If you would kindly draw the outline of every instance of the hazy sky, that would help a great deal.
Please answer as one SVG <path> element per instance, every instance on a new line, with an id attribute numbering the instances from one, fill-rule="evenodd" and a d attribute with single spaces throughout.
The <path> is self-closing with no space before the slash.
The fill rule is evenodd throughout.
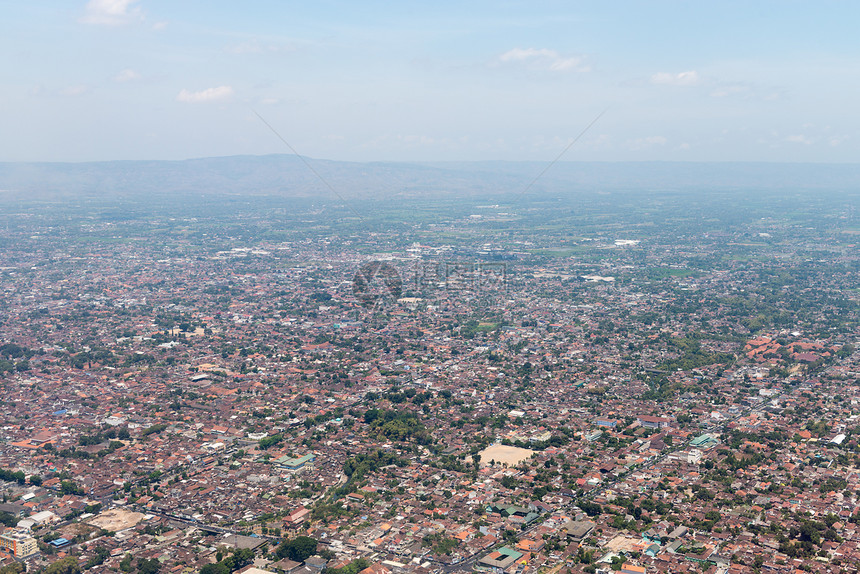
<path id="1" fill-rule="evenodd" d="M 70 161 L 126 159 L 177 159 L 220 155 L 290 153 L 253 112 L 261 114 L 301 155 L 342 160 L 551 160 L 605 108 L 609 110 L 565 156 L 565 160 L 740 160 L 860 162 L 860 43 L 860 3 L 853 1 L 595 1 L 379 2 L 375 1 L 65 0 L 0 0 L 0 161 Z"/>

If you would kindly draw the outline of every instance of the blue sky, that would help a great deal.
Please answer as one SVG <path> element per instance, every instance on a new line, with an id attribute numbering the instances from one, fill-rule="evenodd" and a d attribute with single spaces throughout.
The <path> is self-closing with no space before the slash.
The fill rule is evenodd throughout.
<path id="1" fill-rule="evenodd" d="M 780 1 L 456 2 L 223 1 L 101 0 L 27 1 L 0 0 L 0 161 L 76 161 L 130 159 L 179 159 L 220 155 L 289 153 L 254 113 L 258 112 L 303 156 L 341 160 L 551 160 L 604 109 L 609 111 L 565 154 L 564 160 L 854 162 L 860 158 L 860 43 L 856 39 L 860 3 Z"/>

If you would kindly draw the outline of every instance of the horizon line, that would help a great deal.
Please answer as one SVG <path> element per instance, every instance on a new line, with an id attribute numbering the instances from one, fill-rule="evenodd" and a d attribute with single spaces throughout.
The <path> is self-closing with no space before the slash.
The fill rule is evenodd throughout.
<path id="1" fill-rule="evenodd" d="M 102 159 L 69 161 L 57 160 L 28 160 L 0 161 L 0 165 L 72 165 L 122 163 L 177 163 L 194 161 L 241 158 L 261 158 L 290 157 L 298 159 L 303 158 L 323 162 L 357 164 L 439 165 L 448 164 L 475 164 L 498 163 L 521 164 L 542 164 L 547 162 L 539 159 L 523 160 L 499 159 L 460 160 L 388 160 L 384 159 L 374 160 L 347 160 L 315 157 L 302 154 L 280 153 L 268 154 L 240 154 L 190 157 L 179 159 Z M 816 166 L 860 166 L 860 161 L 854 162 L 747 160 L 558 160 L 557 164 L 669 164 L 692 165 L 777 165 L 786 166 L 793 165 Z"/>

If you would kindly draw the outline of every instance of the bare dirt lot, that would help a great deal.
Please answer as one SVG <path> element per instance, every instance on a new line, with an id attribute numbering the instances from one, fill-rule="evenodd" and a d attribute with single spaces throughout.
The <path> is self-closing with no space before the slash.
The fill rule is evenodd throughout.
<path id="1" fill-rule="evenodd" d="M 492 460 L 497 464 L 502 464 L 507 463 L 508 466 L 515 466 L 521 462 L 529 459 L 533 455 L 535 451 L 519 447 L 496 444 L 488 447 L 479 453 L 480 457 L 480 467 L 487 467 Z"/>
<path id="2" fill-rule="evenodd" d="M 619 552 L 629 553 L 642 550 L 642 540 L 622 535 L 617 535 L 604 546 L 604 550 L 614 553 L 621 553 Z"/>
<path id="3" fill-rule="evenodd" d="M 91 524 L 77 523 L 72 523 L 62 528 L 58 532 L 61 536 L 71 541 L 76 536 L 80 535 L 85 537 L 99 529 Z"/>
<path id="4" fill-rule="evenodd" d="M 117 509 L 113 509 L 101 513 L 97 516 L 89 520 L 88 524 L 114 532 L 118 532 L 132 527 L 139 523 L 145 517 L 141 513 Z"/>

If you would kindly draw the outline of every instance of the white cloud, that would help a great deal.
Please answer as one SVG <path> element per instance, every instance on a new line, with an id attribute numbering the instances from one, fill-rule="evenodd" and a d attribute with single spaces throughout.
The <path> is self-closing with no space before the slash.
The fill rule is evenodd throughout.
<path id="1" fill-rule="evenodd" d="M 134 81 L 140 79 L 140 74 L 135 71 L 131 69 L 124 69 L 117 74 L 113 79 L 115 82 L 122 83 Z"/>
<path id="2" fill-rule="evenodd" d="M 553 71 L 577 71 L 584 72 L 589 71 L 588 66 L 583 65 L 584 58 L 576 56 L 565 57 L 554 50 L 529 48 L 525 49 L 519 48 L 515 48 L 499 56 L 498 62 L 506 64 L 513 63 L 522 63 L 535 68 Z"/>
<path id="3" fill-rule="evenodd" d="M 219 86 L 195 92 L 182 89 L 175 99 L 180 102 L 191 103 L 198 103 L 223 100 L 230 98 L 234 92 L 232 87 L 228 86 Z"/>
<path id="4" fill-rule="evenodd" d="M 168 25 L 168 21 L 160 21 L 153 24 L 152 29 L 156 31 L 160 31 L 165 29 Z"/>
<path id="5" fill-rule="evenodd" d="M 690 86 L 699 83 L 700 78 L 695 70 L 681 72 L 676 74 L 670 73 L 657 73 L 651 76 L 650 80 L 652 84 L 682 86 Z"/>
<path id="6" fill-rule="evenodd" d="M 86 6 L 86 14 L 78 21 L 88 24 L 116 26 L 143 19 L 142 13 L 140 9 L 133 6 L 138 0 L 90 0 Z"/>

